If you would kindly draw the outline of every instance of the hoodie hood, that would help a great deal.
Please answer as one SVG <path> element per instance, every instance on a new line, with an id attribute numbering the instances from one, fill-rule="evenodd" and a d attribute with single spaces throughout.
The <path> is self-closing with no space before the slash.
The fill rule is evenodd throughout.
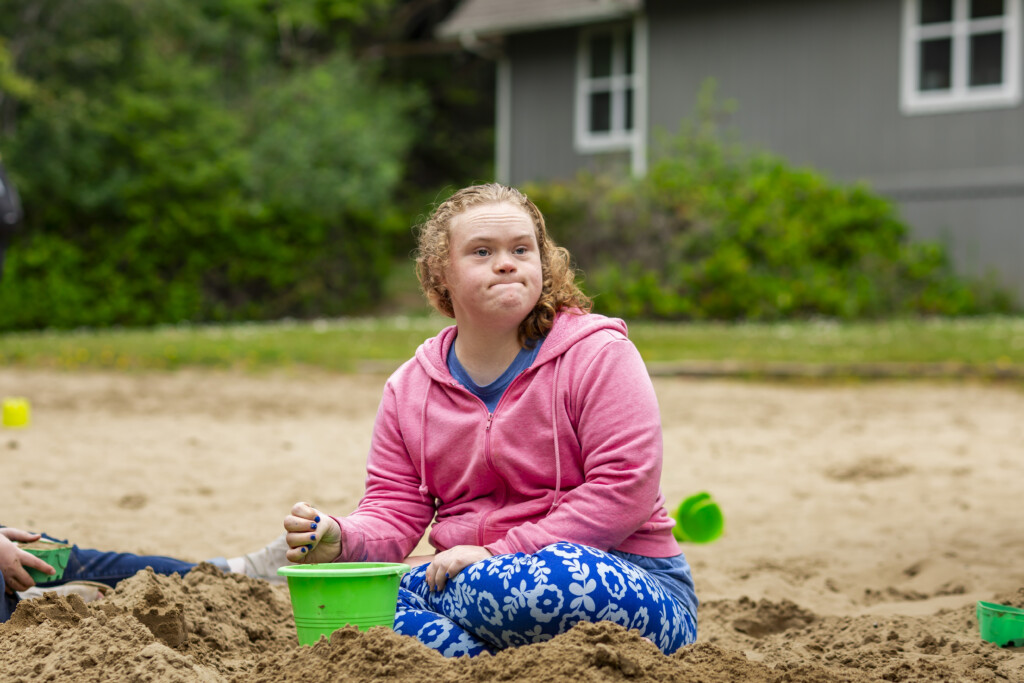
<path id="1" fill-rule="evenodd" d="M 545 339 L 538 356 L 531 367 L 535 368 L 558 358 L 580 340 L 603 330 L 611 330 L 627 336 L 627 326 L 623 320 L 595 314 L 584 315 L 578 308 L 558 313 L 552 328 Z M 447 354 L 457 334 L 457 326 L 453 325 L 445 328 L 434 337 L 427 340 L 419 346 L 415 354 L 415 359 L 429 376 L 436 381 L 447 383 L 454 381 L 447 367 Z"/>

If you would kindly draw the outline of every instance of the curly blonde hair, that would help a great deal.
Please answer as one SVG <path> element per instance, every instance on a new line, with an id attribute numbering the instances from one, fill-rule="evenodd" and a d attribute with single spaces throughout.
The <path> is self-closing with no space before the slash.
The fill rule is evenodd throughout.
<path id="1" fill-rule="evenodd" d="M 455 317 L 450 294 L 444 284 L 444 273 L 450 258 L 450 230 L 452 222 L 456 217 L 472 207 L 489 204 L 507 204 L 518 207 L 528 215 L 534 224 L 542 268 L 542 292 L 536 305 L 518 326 L 518 340 L 525 347 L 530 341 L 540 339 L 550 331 L 557 313 L 570 308 L 577 308 L 589 313 L 593 302 L 576 286 L 576 271 L 572 265 L 569 252 L 564 248 L 557 246 L 547 233 L 545 222 L 540 210 L 520 190 L 495 183 L 465 187 L 437 206 L 427 221 L 418 227 L 416 261 L 416 269 L 421 288 L 431 305 L 440 313 L 451 318 Z"/>

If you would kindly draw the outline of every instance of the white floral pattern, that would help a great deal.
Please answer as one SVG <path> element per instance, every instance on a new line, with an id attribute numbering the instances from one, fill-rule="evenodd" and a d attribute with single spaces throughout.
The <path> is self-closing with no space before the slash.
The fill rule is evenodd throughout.
<path id="1" fill-rule="evenodd" d="M 559 627 L 558 632 L 563 633 L 569 630 L 577 623 L 588 619 L 588 613 L 580 611 L 571 611 L 563 614 L 559 622 Z"/>
<path id="2" fill-rule="evenodd" d="M 542 623 L 547 623 L 560 614 L 563 603 L 563 593 L 556 585 L 542 584 L 528 594 L 527 605 L 531 617 Z"/>
<path id="3" fill-rule="evenodd" d="M 610 603 L 597 613 L 598 620 L 607 621 L 618 624 L 629 629 L 630 621 L 630 616 L 626 610 L 614 603 Z"/>
<path id="4" fill-rule="evenodd" d="M 693 615 L 675 598 L 649 572 L 617 556 L 583 545 L 560 542 L 528 555 L 521 553 L 497 556 L 471 565 L 449 582 L 444 591 L 431 592 L 425 580 L 425 566 L 415 568 L 403 576 L 394 630 L 414 637 L 448 657 L 478 654 L 550 639 L 581 621 L 610 621 L 635 630 L 657 644 L 667 654 L 696 639 L 696 625 Z"/>
<path id="5" fill-rule="evenodd" d="M 570 570 L 570 576 L 578 582 L 569 584 L 569 590 L 575 597 L 570 603 L 570 608 L 575 609 L 582 606 L 583 609 L 591 612 L 595 610 L 595 602 L 590 594 L 596 589 L 597 585 L 596 581 L 589 578 L 590 570 L 589 566 L 585 565 L 580 566 L 576 560 L 571 560 L 568 565 Z"/>
<path id="6" fill-rule="evenodd" d="M 544 642 L 550 640 L 554 637 L 553 635 L 543 631 L 541 625 L 539 623 L 532 629 L 523 632 L 524 637 L 531 643 L 535 643 Z"/>
<path id="7" fill-rule="evenodd" d="M 544 560 L 539 558 L 537 555 L 530 556 L 535 560 L 527 564 L 529 575 L 533 577 L 537 583 L 545 583 L 552 572 Z"/>
<path id="8" fill-rule="evenodd" d="M 488 623 L 495 626 L 500 626 L 503 622 L 503 618 L 500 607 L 492 594 L 486 591 L 480 590 L 478 596 L 477 607 L 482 618 Z"/>
<path id="9" fill-rule="evenodd" d="M 527 601 L 529 589 L 528 585 L 525 579 L 520 581 L 519 586 L 512 586 L 509 591 L 509 595 L 505 595 L 503 609 L 511 619 L 518 611 L 518 610 L 525 607 Z"/>
<path id="10" fill-rule="evenodd" d="M 454 626 L 450 621 L 443 619 L 437 619 L 426 624 L 417 632 L 416 636 L 425 646 L 437 649 L 447 638 L 449 633 L 453 630 Z"/>
<path id="11" fill-rule="evenodd" d="M 603 585 L 613 599 L 620 600 L 625 596 L 627 588 L 622 575 L 617 569 L 610 565 L 603 562 L 597 562 L 597 571 Z"/>
<path id="12" fill-rule="evenodd" d="M 629 626 L 630 629 L 635 629 L 642 632 L 646 632 L 649 621 L 648 611 L 646 607 L 640 606 L 635 612 L 632 620 Z"/>
<path id="13" fill-rule="evenodd" d="M 574 544 L 555 544 L 548 547 L 552 554 L 567 559 L 579 558 L 582 554 L 582 546 Z"/>
<path id="14" fill-rule="evenodd" d="M 445 657 L 453 657 L 477 654 L 476 651 L 479 647 L 476 639 L 466 632 L 458 633 L 454 640 L 449 640 L 447 646 L 440 653 Z"/>

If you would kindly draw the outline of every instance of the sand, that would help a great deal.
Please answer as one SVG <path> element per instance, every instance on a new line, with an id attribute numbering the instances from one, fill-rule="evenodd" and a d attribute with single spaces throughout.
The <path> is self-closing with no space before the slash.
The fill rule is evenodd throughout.
<path id="1" fill-rule="evenodd" d="M 981 642 L 973 609 L 979 598 L 1024 607 L 1024 525 L 1021 520 L 1024 473 L 1024 393 L 1020 386 L 921 382 L 850 384 L 777 384 L 657 378 L 666 442 L 663 489 L 670 503 L 704 489 L 719 499 L 728 520 L 725 536 L 706 546 L 685 545 L 701 600 L 699 643 L 667 658 L 634 634 L 608 624 L 581 626 L 553 641 L 474 660 L 448 660 L 387 630 L 343 631 L 313 647 L 297 646 L 285 589 L 204 566 L 183 578 L 139 574 L 99 601 L 86 604 L 74 596 L 28 601 L 0 632 L 0 677 L 5 680 L 300 681 L 355 680 L 438 681 L 532 680 L 1024 681 L 1024 652 Z M 275 536 L 290 505 L 301 498 L 341 515 L 353 507 L 361 493 L 364 460 L 383 376 L 343 376 L 307 371 L 256 376 L 219 372 L 129 375 L 0 369 L 0 396 L 24 395 L 32 401 L 33 424 L 25 430 L 0 430 L 3 493 L 0 522 L 69 538 L 82 546 L 176 556 L 193 560 L 248 552 Z"/>

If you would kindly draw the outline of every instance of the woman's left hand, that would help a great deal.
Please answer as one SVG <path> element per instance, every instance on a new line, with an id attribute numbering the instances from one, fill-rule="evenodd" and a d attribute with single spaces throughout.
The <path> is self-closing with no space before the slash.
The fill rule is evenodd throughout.
<path id="1" fill-rule="evenodd" d="M 467 545 L 460 545 L 436 554 L 426 570 L 426 580 L 431 591 L 442 591 L 445 587 L 448 580 L 453 578 L 467 566 L 493 556 L 490 552 L 483 547 Z"/>

